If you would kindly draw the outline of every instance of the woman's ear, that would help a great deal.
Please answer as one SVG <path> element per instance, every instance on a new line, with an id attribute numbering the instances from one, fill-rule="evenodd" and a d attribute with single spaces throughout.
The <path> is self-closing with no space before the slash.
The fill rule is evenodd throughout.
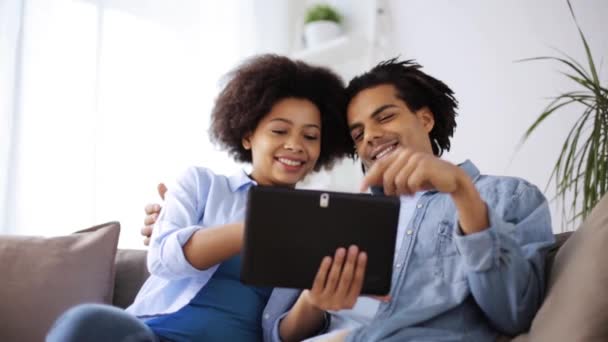
<path id="1" fill-rule="evenodd" d="M 434 115 L 432 111 L 427 107 L 423 107 L 416 112 L 416 115 L 425 129 L 427 133 L 430 133 L 433 128 L 435 123 L 434 119 Z"/>
<path id="2" fill-rule="evenodd" d="M 247 133 L 242 139 L 242 145 L 245 150 L 250 150 L 251 148 L 251 133 Z"/>

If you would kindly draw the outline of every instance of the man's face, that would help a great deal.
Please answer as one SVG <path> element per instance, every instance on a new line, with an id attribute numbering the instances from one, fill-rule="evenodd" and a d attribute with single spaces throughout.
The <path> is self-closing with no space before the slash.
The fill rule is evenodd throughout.
<path id="1" fill-rule="evenodd" d="M 434 125 L 434 118 L 432 113 L 426 106 L 415 112 L 410 110 L 405 102 L 397 97 L 397 91 L 393 85 L 385 84 L 366 89 L 358 93 L 350 102 L 347 109 L 347 118 L 351 136 L 355 144 L 356 150 L 366 168 L 371 167 L 375 161 L 386 157 L 399 148 L 408 148 L 433 154 L 431 143 L 428 135 Z"/>

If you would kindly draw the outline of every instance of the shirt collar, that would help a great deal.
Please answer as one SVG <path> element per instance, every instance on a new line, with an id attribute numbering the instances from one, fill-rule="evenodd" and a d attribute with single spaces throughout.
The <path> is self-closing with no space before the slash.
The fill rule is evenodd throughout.
<path id="1" fill-rule="evenodd" d="M 480 172 L 476 166 L 469 160 L 468 159 L 463 162 L 464 163 L 459 164 L 459 168 L 460 166 L 467 174 L 472 180 L 474 183 L 480 176 Z M 377 195 L 382 195 L 384 194 L 383 189 L 381 186 L 372 186 L 371 189 L 372 194 Z M 437 191 L 428 191 L 432 193 Z"/>
<path id="2" fill-rule="evenodd" d="M 229 185 L 231 192 L 235 192 L 246 186 L 248 187 L 253 185 L 257 185 L 257 184 L 254 180 L 249 177 L 245 170 L 242 169 L 237 172 L 228 178 Z"/>

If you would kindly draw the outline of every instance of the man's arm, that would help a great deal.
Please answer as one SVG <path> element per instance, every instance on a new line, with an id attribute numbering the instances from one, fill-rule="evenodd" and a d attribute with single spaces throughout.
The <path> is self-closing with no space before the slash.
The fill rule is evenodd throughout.
<path id="1" fill-rule="evenodd" d="M 468 278 L 472 293 L 477 303 L 498 330 L 511 335 L 524 331 L 528 327 L 542 300 L 544 293 L 544 261 L 547 249 L 554 241 L 550 223 L 550 216 L 546 199 L 536 188 L 522 181 L 512 180 L 520 183 L 515 193 L 504 194 L 502 201 L 510 201 L 503 206 L 509 210 L 501 216 L 489 209 L 463 169 L 429 154 L 405 149 L 374 164 L 364 179 L 363 187 L 374 185 L 383 185 L 385 193 L 395 195 L 410 194 L 423 190 L 436 190 L 450 195 L 457 209 L 458 225 L 455 229 L 455 242 L 469 269 Z"/>
<path id="2" fill-rule="evenodd" d="M 489 225 L 486 207 L 472 181 L 463 169 L 453 164 L 428 153 L 415 151 L 411 149 L 402 149 L 375 163 L 364 177 L 362 191 L 366 190 L 370 185 L 382 185 L 386 195 L 412 195 L 419 191 L 434 190 L 450 195 L 457 208 L 460 226 L 464 234 L 472 234 L 486 229 Z"/>
<path id="3" fill-rule="evenodd" d="M 523 181 L 514 194 L 507 194 L 503 200 L 508 202 L 503 205 L 508 211 L 500 215 L 490 208 L 488 212 L 489 228 L 476 234 L 464 235 L 455 229 L 455 242 L 468 267 L 467 279 L 473 296 L 478 304 L 497 330 L 512 336 L 527 330 L 544 297 L 545 277 L 544 270 L 546 253 L 554 241 L 550 223 L 550 216 L 547 201 L 539 190 Z M 507 216 L 510 222 L 505 222 Z"/>

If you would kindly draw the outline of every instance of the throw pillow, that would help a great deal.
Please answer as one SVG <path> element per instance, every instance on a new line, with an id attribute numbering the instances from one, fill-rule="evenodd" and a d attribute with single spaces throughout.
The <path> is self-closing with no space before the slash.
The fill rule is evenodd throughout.
<path id="1" fill-rule="evenodd" d="M 111 303 L 114 280 L 114 263 L 120 228 L 119 222 L 110 222 L 66 236 L 48 238 L 21 236 L 0 236 L 0 341 L 43 341 L 46 334 L 58 316 L 73 305 L 88 302 Z"/>
<path id="2" fill-rule="evenodd" d="M 549 276 L 546 298 L 532 324 L 529 335 L 529 341 L 608 341 L 608 293 L 607 289 L 608 275 L 608 196 L 604 196 L 581 226 L 566 242 L 557 254 Z"/>

